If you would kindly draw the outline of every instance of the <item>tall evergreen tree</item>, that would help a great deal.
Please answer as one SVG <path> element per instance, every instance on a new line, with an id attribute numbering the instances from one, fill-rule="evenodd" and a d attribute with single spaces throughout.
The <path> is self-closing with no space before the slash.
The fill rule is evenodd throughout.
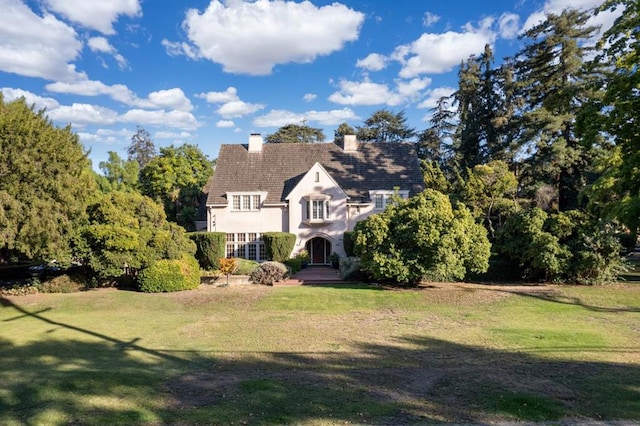
<path id="1" fill-rule="evenodd" d="M 339 143 L 343 142 L 345 134 L 346 135 L 353 135 L 356 133 L 354 129 L 347 123 L 343 121 L 334 132 L 334 142 Z"/>
<path id="2" fill-rule="evenodd" d="M 593 36 L 598 28 L 586 25 L 591 15 L 587 12 L 568 8 L 559 15 L 548 14 L 545 21 L 524 32 L 525 46 L 517 55 L 516 68 L 521 95 L 525 103 L 523 114 L 524 131 L 521 142 L 530 146 L 534 152 L 528 162 L 528 173 L 529 183 L 550 184 L 557 188 L 559 210 L 566 210 L 578 207 L 578 194 L 585 186 L 593 147 L 578 134 L 576 123 L 583 107 L 595 96 L 597 72 L 588 66 L 585 59 L 592 49 L 584 45 Z"/>
<path id="3" fill-rule="evenodd" d="M 624 223 L 634 234 L 640 230 L 640 163 L 640 71 L 638 66 L 640 55 L 640 2 L 633 0 L 605 0 L 599 11 L 624 9 L 623 13 L 616 19 L 612 27 L 605 32 L 600 42 L 601 46 L 606 46 L 604 54 L 597 59 L 608 67 L 605 103 L 609 108 L 607 116 L 606 129 L 615 139 L 616 149 L 609 159 L 604 175 L 594 187 L 598 197 L 597 201 L 606 213 Z"/>
<path id="4" fill-rule="evenodd" d="M 358 126 L 356 132 L 357 137 L 360 141 L 371 142 L 400 142 L 407 141 L 415 137 L 416 133 L 415 129 L 408 126 L 405 111 L 394 113 L 386 109 L 382 109 L 374 112 L 370 117 L 366 119 L 363 126 Z"/>
<path id="5" fill-rule="evenodd" d="M 71 261 L 70 241 L 77 229 L 86 222 L 86 206 L 97 193 L 87 155 L 77 136 L 70 127 L 60 128 L 54 126 L 46 116 L 44 110 L 36 111 L 22 99 L 6 103 L 0 92 L 0 262 L 12 260 L 56 260 L 60 262 Z"/>
<path id="6" fill-rule="evenodd" d="M 419 135 L 417 145 L 418 157 L 424 160 L 432 161 L 442 167 L 451 154 L 451 139 L 456 127 L 455 122 L 455 111 L 450 109 L 451 97 L 447 96 L 440 97 L 435 106 L 430 111 L 430 126 Z"/>

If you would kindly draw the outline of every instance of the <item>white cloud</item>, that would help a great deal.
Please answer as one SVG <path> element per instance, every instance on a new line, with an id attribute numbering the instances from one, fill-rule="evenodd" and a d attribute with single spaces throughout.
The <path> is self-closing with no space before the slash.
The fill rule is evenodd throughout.
<path id="1" fill-rule="evenodd" d="M 191 113 L 185 111 L 171 110 L 173 111 L 132 109 L 119 117 L 119 121 L 144 125 L 162 126 L 190 130 L 196 129 L 199 125 L 196 119 Z"/>
<path id="2" fill-rule="evenodd" d="M 430 12 L 426 12 L 423 17 L 423 24 L 426 28 L 438 22 L 441 18 L 439 15 L 434 14 Z"/>
<path id="3" fill-rule="evenodd" d="M 60 105 L 57 100 L 49 97 L 42 97 L 31 92 L 22 89 L 18 89 L 3 87 L 5 88 L 0 88 L 0 93 L 2 91 L 5 102 L 9 102 L 24 97 L 28 106 L 34 105 L 37 110 L 46 109 L 49 111 L 53 110 L 59 107 Z"/>
<path id="4" fill-rule="evenodd" d="M 387 84 L 372 83 L 368 78 L 361 82 L 342 80 L 339 84 L 339 91 L 330 95 L 329 101 L 344 105 L 383 105 L 396 106 L 414 101 L 420 97 L 423 90 L 431 83 L 431 79 L 427 78 L 416 78 L 411 80 L 396 80 L 396 86 L 392 91 Z"/>
<path id="5" fill-rule="evenodd" d="M 166 53 L 170 56 L 174 57 L 183 55 L 193 60 L 197 60 L 201 58 L 196 48 L 184 42 L 172 42 L 166 39 L 162 39 L 161 43 L 165 48 Z"/>
<path id="6" fill-rule="evenodd" d="M 355 11 L 339 3 L 318 7 L 307 1 L 301 3 L 278 0 L 258 0 L 250 2 L 212 0 L 204 12 L 192 8 L 187 11 L 183 26 L 194 48 L 184 49 L 184 45 L 168 41 L 163 42 L 169 54 L 175 54 L 181 49 L 189 57 L 202 57 L 222 65 L 225 72 L 255 75 L 267 75 L 271 73 L 274 66 L 290 62 L 305 63 L 313 62 L 317 56 L 330 54 L 342 48 L 346 42 L 353 41 L 358 38 L 360 27 L 364 19 L 364 14 Z"/>
<path id="7" fill-rule="evenodd" d="M 356 66 L 365 69 L 369 71 L 380 71 L 386 67 L 387 58 L 385 56 L 375 53 L 371 53 L 366 57 L 357 61 Z"/>
<path id="8" fill-rule="evenodd" d="M 238 100 L 239 101 L 234 101 L 228 102 L 224 104 L 215 111 L 224 118 L 237 118 L 245 116 L 256 112 L 262 109 L 264 109 L 264 105 L 260 104 L 253 104 Z"/>
<path id="9" fill-rule="evenodd" d="M 80 53 L 82 46 L 74 29 L 59 20 L 51 14 L 37 15 L 23 3 L 15 0 L 0 0 L 0 66 L 0 70 L 24 76 L 42 78 L 50 80 L 72 80 L 81 76 L 70 63 L 77 58 Z"/>
<path id="10" fill-rule="evenodd" d="M 175 132 L 163 131 L 159 131 L 154 134 L 154 138 L 159 139 L 170 139 L 179 140 L 188 139 L 192 137 L 192 135 L 188 132 L 184 132 L 184 131 L 179 133 Z"/>
<path id="11" fill-rule="evenodd" d="M 352 120 L 360 118 L 349 108 L 345 108 L 340 110 L 322 111 L 309 111 L 305 113 L 296 113 L 285 110 L 272 110 L 263 116 L 257 117 L 253 120 L 253 124 L 257 127 L 281 127 L 288 124 L 306 122 L 311 123 L 315 123 L 326 126 L 331 125 L 337 125 L 348 120 Z"/>
<path id="12" fill-rule="evenodd" d="M 234 121 L 230 120 L 220 120 L 216 123 L 216 127 L 221 128 L 231 128 L 235 127 L 235 125 Z"/>
<path id="13" fill-rule="evenodd" d="M 79 103 L 74 103 L 70 106 L 62 106 L 47 113 L 49 118 L 57 122 L 68 123 L 75 125 L 98 124 L 103 125 L 112 124 L 119 120 L 117 112 L 107 108 L 95 105 Z"/>
<path id="14" fill-rule="evenodd" d="M 310 102 L 314 101 L 317 97 L 317 95 L 312 93 L 308 93 L 303 96 L 303 100 L 306 102 Z"/>
<path id="15" fill-rule="evenodd" d="M 122 15 L 132 17 L 136 17 L 142 14 L 140 0 L 95 0 L 89 1 L 67 0 L 44 0 L 48 8 L 53 11 L 62 15 L 68 19 L 90 29 L 93 29 L 107 35 L 115 34 L 113 27 L 113 23 Z"/>
<path id="16" fill-rule="evenodd" d="M 217 104 L 222 103 L 230 102 L 240 100 L 237 94 L 237 89 L 234 87 L 229 87 L 223 92 L 212 92 L 202 93 L 195 96 L 205 99 L 209 103 Z"/>
<path id="17" fill-rule="evenodd" d="M 102 37 L 93 37 L 88 39 L 87 43 L 89 47 L 93 52 L 97 52 L 106 53 L 112 55 L 116 60 L 120 68 L 123 69 L 127 67 L 127 62 L 125 58 L 112 46 L 106 38 Z"/>
<path id="18" fill-rule="evenodd" d="M 404 78 L 410 78 L 429 73 L 441 73 L 449 71 L 471 55 L 481 53 L 486 44 L 491 44 L 495 41 L 496 35 L 492 30 L 493 18 L 484 18 L 477 28 L 468 23 L 461 32 L 449 31 L 441 34 L 431 33 L 424 33 L 417 40 L 410 44 L 400 46 L 395 50 L 393 58 L 401 62 L 403 66 L 399 75 Z"/>
<path id="19" fill-rule="evenodd" d="M 520 28 L 520 19 L 519 15 L 512 13 L 503 13 L 500 17 L 498 21 L 499 33 L 501 38 L 506 39 L 513 39 L 517 38 Z"/>
<path id="20" fill-rule="evenodd" d="M 133 92 L 124 85 L 118 84 L 109 86 L 99 81 L 91 80 L 81 80 L 79 81 L 66 83 L 62 82 L 51 83 L 46 85 L 46 89 L 52 92 L 78 95 L 85 96 L 93 96 L 106 95 L 117 101 L 129 106 L 154 109 L 161 108 L 169 108 L 181 111 L 191 111 L 193 107 L 190 101 L 181 89 L 175 88 L 151 92 L 146 99 L 140 98 Z"/>
<path id="21" fill-rule="evenodd" d="M 196 95 L 197 97 L 205 99 L 208 103 L 217 104 L 223 104 L 215 111 L 224 118 L 228 119 L 233 118 L 238 118 L 258 111 L 265 108 L 265 106 L 261 104 L 253 104 L 242 101 L 237 94 L 237 89 L 234 87 L 229 87 L 223 92 L 209 92 Z"/>
<path id="22" fill-rule="evenodd" d="M 418 105 L 418 108 L 426 108 L 430 109 L 436 107 L 438 100 L 443 97 L 449 97 L 457 90 L 452 87 L 443 86 L 426 91 L 425 95 L 425 99 Z"/>

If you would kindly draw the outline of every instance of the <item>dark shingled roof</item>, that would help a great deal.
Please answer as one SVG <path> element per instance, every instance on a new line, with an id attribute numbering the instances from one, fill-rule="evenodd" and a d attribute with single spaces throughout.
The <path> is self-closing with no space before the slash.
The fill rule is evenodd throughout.
<path id="1" fill-rule="evenodd" d="M 264 191 L 268 193 L 265 204 L 284 202 L 286 197 L 313 165 L 318 161 L 347 194 L 352 202 L 369 201 L 368 190 L 392 190 L 396 187 L 410 190 L 410 197 L 423 190 L 423 178 L 413 143 L 359 143 L 357 152 L 344 152 L 342 148 L 333 143 L 300 143 L 298 144 L 263 144 L 261 152 L 249 153 L 247 145 L 221 145 L 215 173 L 204 189 L 208 189 L 207 205 L 227 203 L 225 192 L 241 192 Z"/>

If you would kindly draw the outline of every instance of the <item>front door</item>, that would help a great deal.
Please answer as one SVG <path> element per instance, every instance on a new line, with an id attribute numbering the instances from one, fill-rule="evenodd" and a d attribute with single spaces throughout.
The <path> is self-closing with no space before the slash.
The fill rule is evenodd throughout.
<path id="1" fill-rule="evenodd" d="M 306 249 L 309 253 L 311 261 L 311 264 L 318 265 L 324 265 L 328 263 L 328 259 L 331 253 L 331 242 L 324 238 L 320 237 L 316 237 L 306 242 Z"/>

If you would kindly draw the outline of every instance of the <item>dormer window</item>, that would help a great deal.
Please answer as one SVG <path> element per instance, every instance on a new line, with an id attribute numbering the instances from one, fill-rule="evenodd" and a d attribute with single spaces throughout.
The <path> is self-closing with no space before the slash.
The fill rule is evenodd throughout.
<path id="1" fill-rule="evenodd" d="M 383 190 L 378 190 L 374 191 L 369 192 L 374 203 L 374 210 L 384 210 L 389 205 L 393 202 L 393 196 L 397 194 L 400 198 L 404 199 L 408 198 L 408 191 L 404 190 L 395 191 Z"/>
<path id="2" fill-rule="evenodd" d="M 260 210 L 261 196 L 257 194 L 245 194 L 241 195 L 232 195 L 232 211 L 256 211 Z"/>
<path id="3" fill-rule="evenodd" d="M 310 224 L 322 224 L 330 221 L 331 215 L 330 196 L 323 194 L 312 194 L 303 198 L 303 212 L 302 216 L 305 223 Z"/>

